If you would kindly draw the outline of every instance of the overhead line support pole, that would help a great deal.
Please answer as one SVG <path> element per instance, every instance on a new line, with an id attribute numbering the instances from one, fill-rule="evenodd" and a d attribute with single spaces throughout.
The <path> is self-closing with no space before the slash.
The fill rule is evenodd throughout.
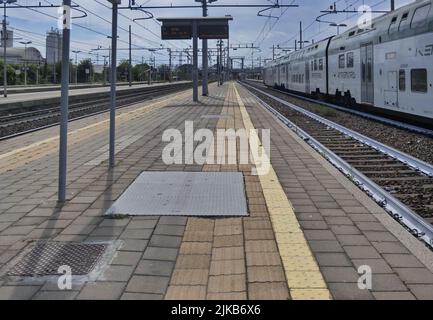
<path id="1" fill-rule="evenodd" d="M 208 52 L 208 40 L 203 38 L 202 43 L 202 93 L 203 97 L 208 95 L 208 58 L 207 60 Z M 203 13 L 203 17 L 208 17 L 207 0 L 202 0 Z"/>
<path id="2" fill-rule="evenodd" d="M 193 75 L 192 73 L 193 81 L 193 100 L 194 102 L 198 102 L 198 30 L 197 21 L 193 21 L 192 29 L 193 43 Z"/>
<path id="3" fill-rule="evenodd" d="M 66 201 L 66 191 L 67 169 L 67 144 L 68 124 L 69 90 L 69 70 L 70 62 L 69 64 L 70 54 L 70 27 L 71 19 L 70 12 L 71 0 L 63 0 L 63 23 L 62 46 L 62 64 L 63 68 L 61 78 L 62 78 L 61 93 L 60 131 L 59 152 L 59 170 L 58 193 L 58 200 L 61 204 Z"/>
<path id="4" fill-rule="evenodd" d="M 112 4 L 113 4 L 112 9 L 112 42 L 111 47 L 112 51 L 111 58 L 111 64 L 110 83 L 111 87 L 110 94 L 110 110 L 109 147 L 109 165 L 112 169 L 115 165 L 115 128 L 116 106 L 116 93 L 117 71 L 117 38 L 118 16 L 118 5 L 117 0 L 111 0 Z"/>

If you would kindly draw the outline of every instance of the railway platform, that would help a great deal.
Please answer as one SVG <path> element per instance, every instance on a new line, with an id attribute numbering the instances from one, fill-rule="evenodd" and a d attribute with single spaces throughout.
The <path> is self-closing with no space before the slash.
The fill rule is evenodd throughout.
<path id="1" fill-rule="evenodd" d="M 169 95 L 119 110 L 117 116 L 117 133 L 116 166 L 112 170 L 108 166 L 108 114 L 101 114 L 70 123 L 67 203 L 57 204 L 58 128 L 50 128 L 2 142 L 0 146 L 0 299 L 218 299 L 225 300 L 260 299 L 264 300 L 311 299 L 433 299 L 433 253 L 395 221 L 378 205 L 271 114 L 240 84 L 230 82 L 219 87 L 211 85 L 210 96 L 201 98 L 201 103 L 192 103 L 191 90 Z M 168 173 L 238 173 L 242 174 L 247 216 L 163 215 L 131 216 L 126 214 L 105 215 L 143 172 Z M 256 154 L 250 163 L 222 162 L 200 164 L 196 161 L 168 164 L 163 155 L 168 142 L 162 142 L 166 130 L 177 130 L 185 140 L 180 144 L 185 151 L 193 138 L 186 128 L 191 121 L 196 130 L 246 129 L 261 132 L 264 147 L 263 130 L 270 129 L 270 154 L 259 160 Z M 99 266 L 99 272 L 73 280 L 71 286 L 65 290 L 59 287 L 58 277 L 30 277 L 31 269 L 54 260 L 47 249 L 43 254 L 26 260 L 30 248 L 40 243 L 78 243 L 109 244 Z M 214 193 L 202 194 L 201 202 L 213 202 L 212 209 L 217 211 L 221 204 L 214 201 L 223 191 L 215 188 Z M 269 165 L 268 170 L 254 174 L 260 163 Z"/>
<path id="2" fill-rule="evenodd" d="M 16 108 L 30 107 L 53 104 L 59 104 L 61 93 L 60 89 L 57 90 L 46 91 L 24 92 L 10 94 L 7 98 L 1 97 L 0 100 L 0 110 Z M 69 97 L 73 99 L 80 98 L 104 97 L 109 96 L 110 88 L 109 86 L 97 86 L 99 87 L 77 88 L 69 91 Z M 149 88 L 159 88 L 176 84 L 189 83 L 186 81 L 178 81 L 180 82 L 165 83 L 139 84 L 134 84 L 131 88 L 127 85 L 117 85 L 117 93 L 129 92 Z"/>

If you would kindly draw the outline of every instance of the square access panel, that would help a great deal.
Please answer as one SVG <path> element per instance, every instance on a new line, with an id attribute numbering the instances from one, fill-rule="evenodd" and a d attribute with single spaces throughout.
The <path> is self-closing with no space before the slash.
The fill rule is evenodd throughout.
<path id="1" fill-rule="evenodd" d="M 135 180 L 105 214 L 110 215 L 151 215 L 174 216 L 248 216 L 243 174 L 236 172 L 167 172 L 145 171 Z"/>

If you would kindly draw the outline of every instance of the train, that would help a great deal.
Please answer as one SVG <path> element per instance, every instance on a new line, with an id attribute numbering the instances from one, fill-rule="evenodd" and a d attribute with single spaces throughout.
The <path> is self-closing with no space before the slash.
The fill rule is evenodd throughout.
<path id="1" fill-rule="evenodd" d="M 365 109 L 416 121 L 424 124 L 433 125 L 433 0 L 418 0 L 412 3 L 373 19 L 368 26 L 355 26 L 338 35 L 327 38 L 269 62 L 263 68 L 263 80 L 265 85 L 299 94 L 307 95 L 314 98 L 353 107 Z"/>

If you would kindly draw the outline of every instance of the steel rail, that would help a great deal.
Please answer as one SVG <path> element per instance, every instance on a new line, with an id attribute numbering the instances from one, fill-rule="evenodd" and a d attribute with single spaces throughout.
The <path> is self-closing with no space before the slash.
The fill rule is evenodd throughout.
<path id="1" fill-rule="evenodd" d="M 345 127 L 322 117 L 295 105 L 252 86 L 244 83 L 243 85 L 247 86 L 276 101 L 319 122 L 344 134 L 364 144 L 401 162 L 415 170 L 423 173 L 428 176 L 433 177 L 433 165 L 427 163 L 403 152 L 397 150 L 384 144 Z"/>
<path id="2" fill-rule="evenodd" d="M 410 231 L 415 236 L 420 240 L 423 241 L 431 248 L 433 247 L 433 225 L 428 223 L 413 211 L 398 200 L 359 171 L 357 170 L 302 129 L 288 119 L 283 115 L 250 91 L 251 94 L 258 100 L 261 105 L 311 146 L 354 182 L 358 187 L 364 191 L 371 197 L 395 219 Z"/>

